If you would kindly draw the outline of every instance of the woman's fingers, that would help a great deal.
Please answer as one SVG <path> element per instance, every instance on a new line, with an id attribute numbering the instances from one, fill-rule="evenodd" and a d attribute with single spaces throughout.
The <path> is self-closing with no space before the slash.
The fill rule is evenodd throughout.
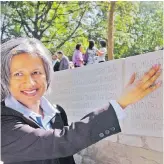
<path id="1" fill-rule="evenodd" d="M 124 91 L 124 92 L 121 96 L 117 101 L 120 105 L 122 108 L 126 108 L 129 105 L 135 103 L 149 94 L 155 90 L 160 87 L 162 82 L 155 83 L 155 82 L 159 77 L 161 73 L 161 69 L 159 72 L 160 66 L 161 65 L 156 65 L 150 69 L 141 79 L 141 80 L 136 81 L 135 85 L 130 85 L 134 83 L 135 79 L 135 74 L 132 75 L 129 82 L 127 87 Z"/>
<path id="2" fill-rule="evenodd" d="M 154 83 L 158 78 L 161 74 L 161 70 L 157 72 L 156 73 L 156 74 L 149 79 L 143 86 L 143 88 L 144 90 L 148 88 L 154 84 Z"/>
<path id="3" fill-rule="evenodd" d="M 161 81 L 157 83 L 153 85 L 152 85 L 146 89 L 146 90 L 142 92 L 141 97 L 142 98 L 146 96 L 157 89 L 158 88 L 162 85 L 162 81 Z"/>
<path id="4" fill-rule="evenodd" d="M 154 73 L 155 75 L 156 73 L 160 68 L 160 64 L 156 64 L 146 73 L 145 74 L 141 79 L 140 82 L 141 80 L 142 84 L 146 83 L 153 75 L 154 77 Z"/>
<path id="5" fill-rule="evenodd" d="M 132 84 L 134 83 L 132 82 L 134 82 L 136 77 L 136 73 L 133 73 L 126 87 L 127 87 Z"/>

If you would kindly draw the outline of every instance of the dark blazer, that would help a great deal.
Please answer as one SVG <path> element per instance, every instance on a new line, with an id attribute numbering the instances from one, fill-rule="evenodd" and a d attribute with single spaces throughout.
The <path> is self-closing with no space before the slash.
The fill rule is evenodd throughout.
<path id="1" fill-rule="evenodd" d="M 1 159 L 5 164 L 9 163 L 14 164 L 42 164 L 40 163 L 49 164 L 62 164 L 60 158 L 71 156 L 76 153 L 85 148 L 99 141 L 104 138 L 117 133 L 121 131 L 117 117 L 111 104 L 108 109 L 102 109 L 91 113 L 87 115 L 80 121 L 72 123 L 70 126 L 65 126 L 59 113 L 51 120 L 52 130 L 46 130 L 42 128 L 35 122 L 32 119 L 24 117 L 22 114 L 12 109 L 7 107 L 2 104 L 1 109 Z"/>
<path id="2" fill-rule="evenodd" d="M 57 105 L 57 109 L 60 111 L 60 115 L 64 124 L 64 126 L 68 126 L 68 121 L 67 116 L 64 110 L 61 106 Z M 73 156 L 68 156 L 70 157 L 60 158 L 59 157 L 60 164 L 75 164 L 75 162 Z M 55 126 L 57 127 L 57 122 Z"/>
<path id="3" fill-rule="evenodd" d="M 60 62 L 59 71 L 69 69 L 69 60 L 67 56 L 63 55 L 63 56 Z"/>
<path id="4" fill-rule="evenodd" d="M 59 71 L 60 62 L 58 61 L 57 60 L 53 68 L 54 72 Z"/>

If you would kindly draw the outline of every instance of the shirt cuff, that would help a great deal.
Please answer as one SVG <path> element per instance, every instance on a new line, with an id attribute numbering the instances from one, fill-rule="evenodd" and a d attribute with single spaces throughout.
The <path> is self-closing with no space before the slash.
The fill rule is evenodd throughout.
<path id="1" fill-rule="evenodd" d="M 113 107 L 116 113 L 117 117 L 119 121 L 124 119 L 126 117 L 126 113 L 125 112 L 122 108 L 117 102 L 116 100 L 110 100 L 110 103 Z"/>

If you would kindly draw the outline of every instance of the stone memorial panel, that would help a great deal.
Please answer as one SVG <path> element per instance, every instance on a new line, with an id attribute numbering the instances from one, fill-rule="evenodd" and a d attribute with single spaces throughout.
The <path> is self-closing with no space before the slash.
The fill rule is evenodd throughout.
<path id="1" fill-rule="evenodd" d="M 116 99 L 122 92 L 124 87 L 128 82 L 132 74 L 135 72 L 137 73 L 137 80 L 154 65 L 160 63 L 162 67 L 163 57 L 163 50 L 145 54 L 132 57 L 105 62 L 100 64 L 96 64 L 70 70 L 61 71 L 53 73 L 53 79 L 50 88 L 50 93 L 46 95 L 52 104 L 59 104 L 65 109 L 69 119 L 69 122 L 76 121 L 80 120 L 83 116 L 99 108 L 108 103 L 112 99 Z M 143 136 L 162 137 L 163 123 L 163 110 L 162 112 L 163 106 L 162 100 L 163 96 L 163 89 L 161 86 L 160 88 L 139 102 L 133 105 L 131 105 L 125 110 L 127 117 L 121 122 L 122 128 L 122 133 L 127 134 L 138 135 Z M 158 81 L 162 78 L 162 74 L 160 78 Z"/>
<path id="2" fill-rule="evenodd" d="M 57 72 L 54 73 L 53 80 L 51 85 L 50 94 L 46 97 L 54 104 L 58 104 L 62 106 L 66 111 L 71 122 L 80 119 L 85 115 L 106 104 L 109 103 L 109 100 L 114 99 L 122 92 L 123 66 L 124 59 L 119 59 L 121 60 L 117 60 L 86 66 L 82 68 L 76 68 L 76 69 Z"/>
<path id="3" fill-rule="evenodd" d="M 163 105 L 162 100 L 163 88 L 161 87 L 148 96 L 144 98 L 144 99 L 133 105 L 130 105 L 126 110 L 127 116 L 125 120 L 123 122 L 123 133 L 128 134 L 133 134 L 144 136 L 149 136 L 162 137 L 163 125 Z M 158 51 L 132 57 L 129 57 L 125 59 L 125 64 L 124 68 L 125 72 L 124 81 L 124 86 L 128 81 L 131 75 L 135 72 L 137 73 L 137 79 L 139 78 L 146 72 L 155 64 L 161 64 L 161 68 L 163 65 L 163 51 L 161 50 L 162 51 Z M 158 81 L 162 79 L 162 74 L 159 79 Z"/>

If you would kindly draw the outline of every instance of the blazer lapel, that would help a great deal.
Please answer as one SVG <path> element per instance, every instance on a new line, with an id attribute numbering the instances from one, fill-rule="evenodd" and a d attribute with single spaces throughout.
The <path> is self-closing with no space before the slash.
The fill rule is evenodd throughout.
<path id="1" fill-rule="evenodd" d="M 1 103 L 1 116 L 13 116 L 21 118 L 22 120 L 31 126 L 35 128 L 40 128 L 40 127 L 36 122 L 29 118 L 26 118 L 23 114 L 19 112 L 14 110 L 14 109 L 9 108 L 3 105 L 5 104 Z"/>
<path id="2" fill-rule="evenodd" d="M 52 118 L 50 122 L 51 122 L 51 125 L 53 129 L 62 129 L 64 125 L 61 117 L 59 113 L 56 113 L 55 117 Z"/>
<path id="3" fill-rule="evenodd" d="M 15 110 L 5 106 L 3 101 L 2 103 L 1 101 L 1 116 L 12 116 L 19 117 L 26 123 L 31 126 L 35 128 L 43 128 L 39 126 L 33 119 L 25 117 L 23 114 L 17 111 L 15 111 Z M 62 129 L 64 125 L 63 121 L 61 117 L 60 113 L 56 113 L 56 115 L 52 118 L 50 122 L 52 127 L 52 129 Z"/>

